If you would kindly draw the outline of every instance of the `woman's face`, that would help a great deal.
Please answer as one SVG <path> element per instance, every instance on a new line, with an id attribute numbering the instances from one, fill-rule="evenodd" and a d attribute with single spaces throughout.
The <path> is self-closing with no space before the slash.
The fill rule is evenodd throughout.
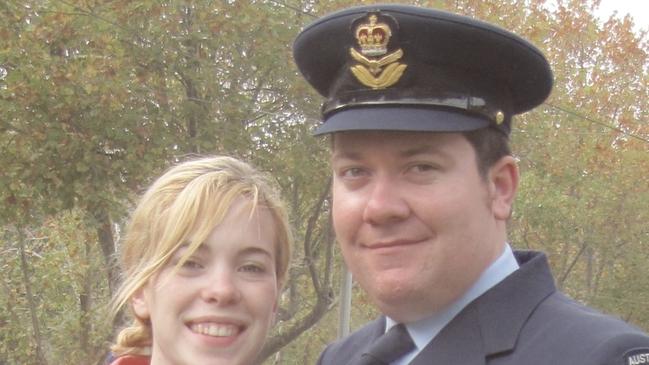
<path id="1" fill-rule="evenodd" d="M 253 363 L 263 344 L 274 319 L 278 294 L 278 286 L 276 274 L 277 234 L 271 213 L 262 207 L 251 215 L 249 199 L 239 198 L 233 204 L 222 223 L 215 227 L 206 240 L 176 272 L 174 268 L 188 248 L 182 247 L 175 253 L 170 261 L 133 299 L 134 312 L 141 318 L 150 318 L 153 341 L 151 365 L 211 364 L 248 365 Z"/>

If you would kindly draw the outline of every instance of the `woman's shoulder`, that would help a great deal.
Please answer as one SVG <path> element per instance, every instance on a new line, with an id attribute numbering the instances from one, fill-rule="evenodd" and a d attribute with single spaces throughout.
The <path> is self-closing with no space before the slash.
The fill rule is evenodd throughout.
<path id="1" fill-rule="evenodd" d="M 150 365 L 150 357 L 146 356 L 132 355 L 124 355 L 126 356 L 121 356 L 115 359 L 110 365 Z"/>

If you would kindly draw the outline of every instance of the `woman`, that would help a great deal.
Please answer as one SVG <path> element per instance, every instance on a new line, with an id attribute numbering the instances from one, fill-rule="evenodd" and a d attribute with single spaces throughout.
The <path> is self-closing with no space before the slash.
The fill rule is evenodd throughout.
<path id="1" fill-rule="evenodd" d="M 127 304 L 134 319 L 133 325 L 120 331 L 112 350 L 117 357 L 113 365 L 211 364 L 253 365 L 274 320 L 279 292 L 286 278 L 290 255 L 291 235 L 286 214 L 277 192 L 267 178 L 245 163 L 229 157 L 211 157 L 178 164 L 166 172 L 145 193 L 132 215 L 121 250 L 121 257 L 125 279 L 114 300 L 115 313 Z"/>

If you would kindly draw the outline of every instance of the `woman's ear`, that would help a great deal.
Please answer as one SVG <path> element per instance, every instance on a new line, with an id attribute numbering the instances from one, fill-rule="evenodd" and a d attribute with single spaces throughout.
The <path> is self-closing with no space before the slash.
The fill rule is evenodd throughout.
<path id="1" fill-rule="evenodd" d="M 489 189 L 491 197 L 491 206 L 495 218 L 499 220 L 506 220 L 510 218 L 513 204 L 517 191 L 519 180 L 519 173 L 517 164 L 515 160 L 512 156 L 508 155 L 503 157 L 499 160 L 490 168 L 488 177 Z"/>
<path id="2" fill-rule="evenodd" d="M 149 303 L 146 296 L 144 292 L 145 288 L 140 288 L 135 292 L 131 298 L 131 304 L 134 313 L 138 318 L 142 320 L 146 320 L 150 319 Z"/>

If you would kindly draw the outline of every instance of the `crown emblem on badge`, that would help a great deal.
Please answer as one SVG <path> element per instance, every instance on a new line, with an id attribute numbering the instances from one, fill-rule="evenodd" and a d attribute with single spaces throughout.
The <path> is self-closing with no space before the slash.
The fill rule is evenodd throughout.
<path id="1" fill-rule="evenodd" d="M 361 53 L 366 56 L 370 57 L 383 55 L 387 53 L 387 45 L 389 42 L 391 35 L 391 30 L 387 24 L 383 23 L 377 23 L 377 16 L 373 14 L 369 16 L 369 23 L 359 25 L 356 30 L 355 35 L 358 43 L 361 48 Z"/>
<path id="2" fill-rule="evenodd" d="M 388 44 L 392 35 L 392 31 L 387 23 L 377 23 L 378 17 L 375 13 L 368 15 L 368 22 L 360 24 L 356 27 L 355 35 L 360 51 L 354 48 L 350 48 L 350 54 L 353 59 L 359 63 L 350 68 L 351 71 L 360 83 L 373 89 L 383 89 L 391 86 L 398 82 L 407 66 L 398 62 L 403 55 L 403 51 L 399 49 L 388 54 Z"/>

